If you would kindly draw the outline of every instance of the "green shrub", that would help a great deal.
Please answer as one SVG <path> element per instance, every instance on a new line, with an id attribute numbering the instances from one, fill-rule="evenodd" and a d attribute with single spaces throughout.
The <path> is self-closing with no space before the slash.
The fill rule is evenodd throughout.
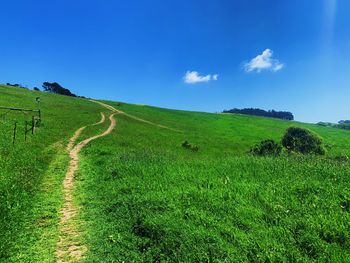
<path id="1" fill-rule="evenodd" d="M 187 149 L 192 150 L 194 152 L 198 152 L 199 148 L 198 146 L 192 145 L 186 140 L 187 141 L 185 141 L 181 144 L 182 146 L 183 147 Z"/>
<path id="2" fill-rule="evenodd" d="M 191 148 L 191 145 L 187 140 L 182 143 L 182 147 L 187 148 L 187 149 Z"/>
<path id="3" fill-rule="evenodd" d="M 350 158 L 347 156 L 342 155 L 338 155 L 334 157 L 334 160 L 341 162 L 349 162 L 350 160 Z"/>
<path id="4" fill-rule="evenodd" d="M 253 147 L 250 151 L 253 155 L 262 156 L 277 156 L 281 154 L 282 149 L 281 145 L 280 145 L 273 140 L 266 140 L 262 141 Z"/>
<path id="5" fill-rule="evenodd" d="M 322 143 L 322 138 L 315 133 L 307 129 L 296 127 L 291 127 L 287 129 L 287 130 L 282 140 L 282 144 L 287 150 L 291 152 L 295 152 L 303 154 L 313 154 L 324 155 L 326 151 Z"/>

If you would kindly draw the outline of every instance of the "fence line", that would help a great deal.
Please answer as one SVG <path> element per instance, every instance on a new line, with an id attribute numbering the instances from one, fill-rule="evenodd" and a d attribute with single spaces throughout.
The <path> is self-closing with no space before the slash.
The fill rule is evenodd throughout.
<path id="1" fill-rule="evenodd" d="M 33 135 L 35 132 L 36 126 L 37 128 L 41 121 L 41 110 L 39 109 L 27 109 L 8 107 L 0 106 L 0 110 L 16 111 L 25 112 L 31 112 L 36 113 L 39 115 L 37 116 L 32 115 L 31 121 L 25 121 L 24 126 L 24 141 L 27 141 L 27 136 L 29 131 Z M 18 122 L 16 121 L 14 122 L 13 135 L 12 141 L 13 145 L 14 145 L 18 136 L 17 137 L 18 129 Z"/>
<path id="2" fill-rule="evenodd" d="M 41 122 L 41 110 L 39 109 L 26 109 L 18 108 L 8 107 L 0 106 L 0 110 L 7 110 L 14 111 L 29 112 L 37 112 L 38 114 L 38 116 Z"/>
<path id="3" fill-rule="evenodd" d="M 13 140 L 13 146 L 15 143 L 16 138 L 17 126 L 17 122 L 15 122 L 14 125 Z"/>

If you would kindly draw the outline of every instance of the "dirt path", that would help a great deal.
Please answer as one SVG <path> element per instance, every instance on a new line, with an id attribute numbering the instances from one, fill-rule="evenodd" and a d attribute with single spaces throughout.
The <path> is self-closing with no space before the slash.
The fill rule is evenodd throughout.
<path id="1" fill-rule="evenodd" d="M 95 126 L 101 124 L 105 122 L 105 114 L 101 112 L 100 115 L 101 113 L 101 120 L 98 122 L 92 125 L 93 126 Z"/>
<path id="2" fill-rule="evenodd" d="M 116 112 L 116 113 L 124 115 L 132 119 L 145 123 L 155 126 L 165 129 L 174 131 L 179 132 L 183 132 L 181 131 L 176 129 L 163 125 L 155 123 L 152 122 L 135 116 L 129 114 L 117 109 L 110 105 L 100 102 L 101 101 L 89 100 L 91 101 L 99 104 L 111 110 Z"/>
<path id="3" fill-rule="evenodd" d="M 88 248 L 79 242 L 79 232 L 76 227 L 80 224 L 74 220 L 78 210 L 78 207 L 74 204 L 73 199 L 74 176 L 78 168 L 79 160 L 79 153 L 83 147 L 92 141 L 110 134 L 116 126 L 116 122 L 114 118 L 115 113 L 114 109 L 109 118 L 110 124 L 107 130 L 100 134 L 89 138 L 81 142 L 74 146 L 75 141 L 86 127 L 87 126 L 79 128 L 74 134 L 70 140 L 67 147 L 71 160 L 63 184 L 63 205 L 60 212 L 61 218 L 59 228 L 60 226 L 60 237 L 56 249 L 57 262 L 61 263 L 66 262 L 75 262 L 83 259 L 83 255 Z M 92 125 L 98 125 L 105 122 L 105 115 L 101 112 L 101 121 Z"/>
<path id="4" fill-rule="evenodd" d="M 114 118 L 114 114 L 122 114 L 132 119 L 158 127 L 178 132 L 183 132 L 178 130 L 162 125 L 151 122 L 126 113 L 115 108 L 107 104 L 97 101 L 91 100 L 91 101 L 99 104 L 112 112 L 109 117 L 110 124 L 107 130 L 100 134 L 86 139 L 75 145 L 77 139 L 87 126 L 82 127 L 77 130 L 71 138 L 67 146 L 67 150 L 71 159 L 69 165 L 63 184 L 63 205 L 60 212 L 61 217 L 59 226 L 60 234 L 59 240 L 56 247 L 56 255 L 58 263 L 71 262 L 76 262 L 81 260 L 84 258 L 84 254 L 87 250 L 86 246 L 80 242 L 80 234 L 78 230 L 79 223 L 75 217 L 78 211 L 79 207 L 76 206 L 73 201 L 74 177 L 79 165 L 79 153 L 83 147 L 92 141 L 110 134 L 116 126 L 116 122 Z M 106 119 L 105 115 L 101 112 L 101 120 L 90 126 L 98 125 L 104 123 Z"/>
<path id="5" fill-rule="evenodd" d="M 70 139 L 68 144 L 67 146 L 67 150 L 68 152 L 72 150 L 73 147 L 76 140 L 83 131 L 88 126 L 84 126 L 84 127 L 79 128 Z M 96 123 L 91 125 L 92 126 L 96 126 L 105 122 L 105 114 L 101 112 L 101 119 L 100 121 Z"/>

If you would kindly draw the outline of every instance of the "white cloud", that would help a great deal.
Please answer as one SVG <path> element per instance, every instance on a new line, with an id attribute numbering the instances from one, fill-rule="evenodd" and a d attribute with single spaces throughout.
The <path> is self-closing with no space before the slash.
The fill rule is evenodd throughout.
<path id="1" fill-rule="evenodd" d="M 245 63 L 244 67 L 246 72 L 251 72 L 253 71 L 260 72 L 263 70 L 270 70 L 276 72 L 284 68 L 285 65 L 278 60 L 273 58 L 272 59 L 273 53 L 273 51 L 269 49 L 265 49 L 262 54 L 259 55 L 252 59 L 247 63 Z"/>
<path id="2" fill-rule="evenodd" d="M 196 71 L 187 71 L 184 77 L 183 78 L 185 82 L 185 83 L 190 84 L 194 84 L 198 83 L 203 82 L 215 81 L 218 80 L 218 74 L 210 75 L 210 74 L 205 76 L 201 75 Z"/>

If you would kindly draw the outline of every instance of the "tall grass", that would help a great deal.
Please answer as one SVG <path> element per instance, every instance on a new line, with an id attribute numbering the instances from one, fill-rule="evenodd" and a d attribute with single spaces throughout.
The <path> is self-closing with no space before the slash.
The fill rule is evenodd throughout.
<path id="1" fill-rule="evenodd" d="M 349 245 L 350 221 L 349 169 L 350 139 L 349 132 L 315 125 L 247 116 L 176 111 L 121 103 L 111 104 L 129 113 L 153 122 L 169 126 L 183 132 L 167 130 L 131 119 L 123 115 L 117 115 L 117 129 L 109 136 L 96 140 L 83 149 L 80 169 L 76 177 L 77 187 L 75 193 L 82 208 L 80 217 L 85 224 L 81 230 L 89 247 L 86 262 L 153 262 L 166 261 L 170 262 L 295 261 L 320 261 L 343 262 L 350 261 Z M 54 250 L 58 235 L 59 210 L 62 200 L 62 184 L 69 158 L 65 149 L 68 140 L 77 128 L 97 122 L 103 109 L 97 104 L 81 99 L 30 91 L 11 87 L 0 86 L 0 105 L 27 108 L 37 108 L 35 97 L 40 96 L 43 115 L 42 126 L 24 142 L 23 133 L 23 122 L 30 119 L 30 115 L 10 113 L 0 120 L 0 262 L 55 262 Z M 325 157 L 284 156 L 279 158 L 257 158 L 246 154 L 251 147 L 262 140 L 269 139 L 280 140 L 286 128 L 292 125 L 309 128 L 322 136 L 328 149 Z M 100 126 L 89 126 L 79 138 L 80 140 L 96 134 L 106 128 L 107 123 Z M 19 133 L 16 144 L 12 145 L 13 123 L 17 119 Z M 181 146 L 184 140 L 200 148 L 196 152 Z"/>
<path id="2" fill-rule="evenodd" d="M 77 193 L 83 209 L 82 217 L 85 221 L 86 241 L 89 245 L 88 262 L 102 261 L 107 262 L 123 261 L 128 262 L 255 262 L 316 261 L 345 262 L 350 260 L 350 228 L 349 163 L 346 159 L 334 160 L 335 156 L 349 153 L 349 133 L 324 129 L 311 125 L 292 123 L 318 131 L 333 146 L 326 157 L 285 156 L 280 158 L 258 158 L 246 155 L 247 149 L 257 141 L 269 138 L 280 139 L 289 122 L 232 115 L 219 115 L 165 110 L 148 107 L 123 104 L 120 108 L 135 115 L 185 131 L 180 133 L 158 128 L 118 115 L 118 128 L 113 134 L 98 141 L 84 149 Z M 200 147 L 198 152 L 190 151 L 181 146 L 184 139 Z"/>
<path id="3" fill-rule="evenodd" d="M 24 121 L 31 121 L 31 114 L 15 112 L 0 111 L 0 262 L 9 262 L 52 261 L 55 242 L 57 235 L 58 210 L 61 203 L 61 185 L 68 161 L 68 157 L 65 148 L 68 139 L 78 127 L 95 122 L 99 119 L 99 113 L 100 107 L 88 101 L 10 87 L 0 86 L 0 105 L 4 106 L 34 109 L 41 107 L 43 121 L 34 135 L 29 134 L 26 143 L 24 139 Z M 18 121 L 17 138 L 15 144 L 12 144 L 13 128 L 14 121 Z M 40 107 L 36 102 L 35 98 L 41 96 Z"/>

